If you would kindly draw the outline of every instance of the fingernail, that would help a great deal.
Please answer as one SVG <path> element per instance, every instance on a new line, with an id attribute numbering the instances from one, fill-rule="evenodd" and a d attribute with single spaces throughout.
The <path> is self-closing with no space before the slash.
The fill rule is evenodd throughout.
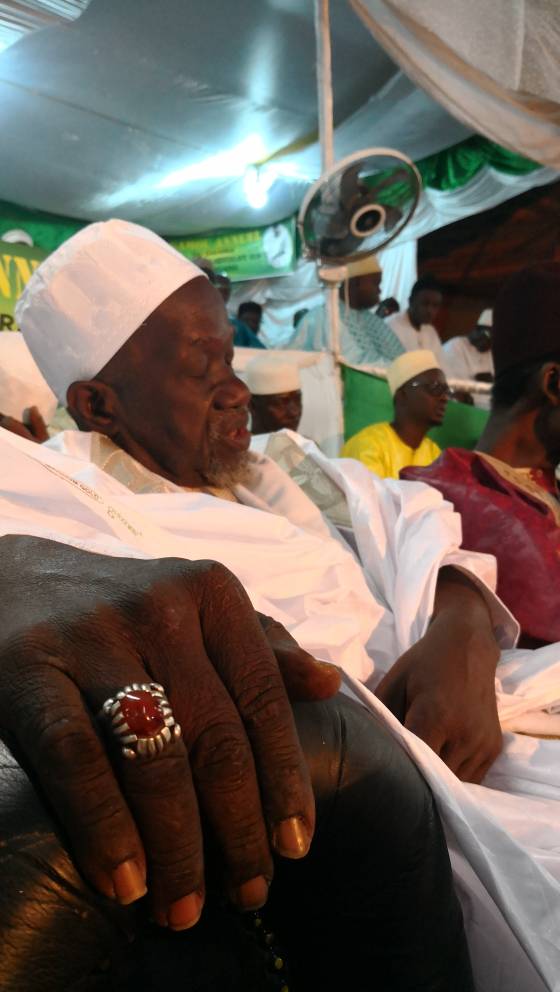
<path id="1" fill-rule="evenodd" d="M 178 931 L 190 928 L 195 925 L 198 921 L 202 912 L 203 900 L 199 893 L 193 892 L 171 904 L 168 911 L 167 918 L 167 923 L 170 929 Z"/>
<path id="2" fill-rule="evenodd" d="M 232 893 L 232 899 L 241 911 L 253 911 L 263 907 L 268 898 L 269 884 L 264 876 L 258 876 L 237 887 Z"/>
<path id="3" fill-rule="evenodd" d="M 304 857 L 307 853 L 309 849 L 311 841 L 311 837 L 305 824 L 300 817 L 293 817 L 280 822 L 273 830 L 273 844 L 277 852 L 283 856 L 289 858 L 296 859 Z"/>
<path id="4" fill-rule="evenodd" d="M 146 883 L 144 874 L 137 863 L 134 859 L 130 859 L 120 864 L 112 873 L 112 878 L 116 899 L 123 905 L 127 905 L 143 897 L 147 891 Z"/>

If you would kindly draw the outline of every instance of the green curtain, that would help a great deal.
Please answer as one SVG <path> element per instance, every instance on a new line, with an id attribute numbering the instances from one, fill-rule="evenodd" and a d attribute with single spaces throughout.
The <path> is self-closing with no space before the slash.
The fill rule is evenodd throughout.
<path id="1" fill-rule="evenodd" d="M 539 164 L 506 149 L 485 138 L 475 135 L 448 149 L 430 156 L 416 163 L 422 177 L 424 185 L 441 191 L 452 190 L 466 185 L 486 164 L 501 172 L 511 175 L 524 175 L 532 172 L 541 167 Z"/>
<path id="2" fill-rule="evenodd" d="M 539 168 L 538 164 L 507 150 L 485 138 L 475 135 L 449 148 L 416 162 L 425 185 L 440 190 L 453 190 L 466 184 L 487 164 L 497 170 L 512 175 L 527 174 Z M 88 222 L 25 208 L 0 200 L 0 235 L 12 228 L 22 228 L 30 234 L 36 246 L 49 254 Z M 406 188 L 393 188 L 392 197 L 380 197 L 381 201 L 397 205 Z M 379 175 L 374 182 L 379 182 Z"/>

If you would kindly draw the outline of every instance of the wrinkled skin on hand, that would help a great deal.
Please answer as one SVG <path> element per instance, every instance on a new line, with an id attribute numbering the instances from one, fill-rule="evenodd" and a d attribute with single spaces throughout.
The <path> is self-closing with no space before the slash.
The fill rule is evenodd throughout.
<path id="1" fill-rule="evenodd" d="M 37 407 L 34 406 L 29 409 L 27 423 L 20 422 L 16 419 L 6 415 L 0 414 L 0 427 L 1 427 L 19 436 L 37 443 L 42 443 L 49 439 L 47 427 Z"/>
<path id="2" fill-rule="evenodd" d="M 502 735 L 498 717 L 495 689 L 495 672 L 500 653 L 493 634 L 488 608 L 481 595 L 469 581 L 454 569 L 444 569 L 440 574 L 433 619 L 424 637 L 400 658 L 379 684 L 375 693 L 406 727 L 427 743 L 462 781 L 479 783 L 502 749 Z"/>
<path id="3" fill-rule="evenodd" d="M 201 817 L 223 859 L 226 889 L 240 909 L 254 908 L 266 901 L 274 851 L 296 859 L 307 852 L 314 829 L 314 800 L 279 667 L 257 616 L 238 580 L 221 564 L 170 559 L 147 561 L 105 557 L 41 539 L 13 536 L 0 539 L 3 591 L 0 609 L 0 729 L 5 740 L 36 777 L 67 831 L 78 866 L 97 890 L 125 904 L 149 892 L 156 921 L 177 930 L 193 925 L 200 915 L 205 893 Z M 128 683 L 162 682 L 184 735 L 153 760 L 125 760 L 102 732 L 95 717 L 104 701 Z M 298 685 L 304 698 L 317 685 L 324 697 L 338 688 L 337 670 L 322 668 L 294 643 L 282 626 L 268 622 L 270 640 L 276 641 L 287 684 Z"/>

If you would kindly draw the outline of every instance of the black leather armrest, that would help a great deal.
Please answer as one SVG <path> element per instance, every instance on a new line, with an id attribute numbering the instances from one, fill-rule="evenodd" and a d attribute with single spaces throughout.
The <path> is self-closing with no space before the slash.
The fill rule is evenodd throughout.
<path id="1" fill-rule="evenodd" d="M 431 793 L 412 763 L 394 741 L 361 706 L 341 696 L 324 704 L 297 704 L 294 715 L 312 772 L 318 811 L 317 831 L 309 856 L 298 863 L 279 859 L 265 920 L 277 932 L 291 968 L 290 992 L 347 988 L 385 992 L 471 992 L 472 981 L 460 910 L 452 886 L 449 860 Z M 8 751 L 0 750 L 0 992 L 160 992 L 173 983 L 192 992 L 262 992 L 280 987 L 267 958 L 238 914 L 211 898 L 198 926 L 180 935 L 162 931 L 149 923 L 145 905 L 122 909 L 93 892 L 76 872 L 50 811 Z"/>

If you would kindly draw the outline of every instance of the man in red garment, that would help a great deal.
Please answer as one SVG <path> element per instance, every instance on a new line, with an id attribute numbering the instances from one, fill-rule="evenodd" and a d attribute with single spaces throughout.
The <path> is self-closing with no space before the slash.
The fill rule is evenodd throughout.
<path id="1" fill-rule="evenodd" d="M 560 262 L 550 262 L 528 267 L 510 278 L 495 303 L 492 347 L 496 372 L 490 419 L 475 451 L 451 448 L 429 467 L 404 469 L 401 478 L 428 482 L 452 502 L 462 518 L 464 548 L 494 554 L 498 561 L 498 593 L 520 622 L 525 644 L 549 643 L 560 639 L 560 506 L 556 473 L 560 460 Z"/>

